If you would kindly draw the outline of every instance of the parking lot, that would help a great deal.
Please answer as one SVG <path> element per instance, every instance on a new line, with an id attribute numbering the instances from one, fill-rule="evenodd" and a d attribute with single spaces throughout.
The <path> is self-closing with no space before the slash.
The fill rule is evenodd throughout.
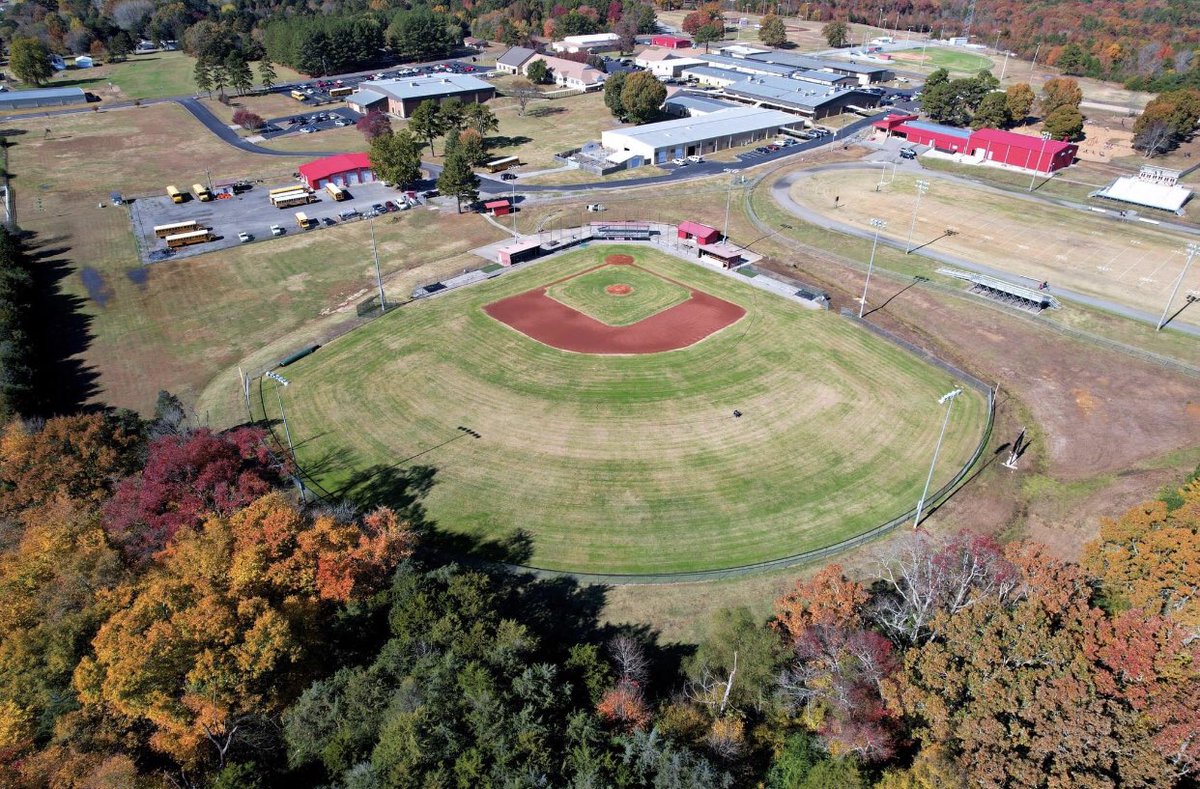
<path id="1" fill-rule="evenodd" d="M 362 116 L 345 106 L 337 107 L 331 106 L 315 109 L 299 105 L 296 114 L 269 119 L 260 133 L 264 139 L 273 139 L 286 135 L 298 133 L 312 133 L 352 125 Z M 304 132 L 305 128 L 312 132 Z"/>
<path id="2" fill-rule="evenodd" d="M 244 243 L 255 243 L 273 238 L 272 226 L 278 226 L 283 232 L 279 235 L 306 232 L 318 232 L 321 228 L 334 226 L 344 221 L 358 221 L 368 216 L 373 205 L 392 201 L 401 211 L 410 204 L 401 190 L 376 183 L 347 186 L 350 197 L 343 201 L 335 201 L 323 190 L 315 192 L 316 201 L 307 205 L 281 209 L 273 207 L 268 199 L 268 191 L 283 184 L 259 185 L 232 198 L 203 202 L 190 198 L 182 204 L 173 204 L 168 197 L 139 198 L 131 203 L 133 231 L 137 237 L 142 263 L 148 263 L 185 258 Z M 164 241 L 155 236 L 153 227 L 192 220 L 211 230 L 216 238 L 209 242 L 168 251 Z M 307 231 L 298 227 L 295 212 L 303 212 L 313 223 Z M 244 242 L 239 237 L 240 232 L 249 234 L 250 242 Z M 338 216 L 347 212 L 357 212 L 345 220 Z M 416 197 L 416 208 L 424 204 L 423 198 Z"/>

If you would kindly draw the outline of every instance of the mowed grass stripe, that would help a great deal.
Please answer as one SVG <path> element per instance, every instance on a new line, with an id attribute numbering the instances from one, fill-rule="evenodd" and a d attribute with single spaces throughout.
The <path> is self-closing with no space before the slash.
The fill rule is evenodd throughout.
<path id="1" fill-rule="evenodd" d="M 612 265 L 586 272 L 554 285 L 547 289 L 548 296 L 609 326 L 626 326 L 636 323 L 690 298 L 689 290 L 637 267 Z M 626 286 L 631 291 L 624 295 L 611 294 L 608 288 Z"/>
<path id="2" fill-rule="evenodd" d="M 338 489 L 361 469 L 412 461 L 437 467 L 437 481 L 425 504 L 440 529 L 492 540 L 523 528 L 534 537 L 533 565 L 578 571 L 647 573 L 687 571 L 755 562 L 826 545 L 870 528 L 915 504 L 941 423 L 937 397 L 955 384 L 948 376 L 832 314 L 810 311 L 649 248 L 629 245 L 581 250 L 467 289 L 400 309 L 289 367 L 290 386 L 283 391 L 302 466 L 312 464 L 326 489 Z M 607 254 L 628 252 L 650 270 L 746 307 L 745 320 L 687 349 L 645 356 L 603 357 L 557 351 L 517 334 L 484 314 L 483 305 L 597 265 Z M 934 484 L 946 481 L 970 455 L 984 426 L 985 402 L 972 391 L 956 405 Z M 477 430 L 483 438 L 459 438 L 458 424 Z"/>

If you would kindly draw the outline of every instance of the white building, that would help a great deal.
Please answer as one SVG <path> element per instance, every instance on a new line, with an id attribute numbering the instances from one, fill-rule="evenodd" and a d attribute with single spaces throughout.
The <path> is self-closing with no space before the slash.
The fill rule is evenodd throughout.
<path id="1" fill-rule="evenodd" d="M 606 73 L 584 63 L 538 54 L 528 59 L 522 68 L 523 73 L 527 75 L 529 68 L 534 62 L 543 61 L 548 67 L 556 85 L 566 88 L 588 91 L 600 88 L 607 77 Z"/>
<path id="2" fill-rule="evenodd" d="M 689 117 L 630 128 L 602 132 L 602 146 L 617 153 L 632 153 L 646 163 L 660 164 L 674 159 L 692 155 L 701 155 L 774 137 L 781 128 L 804 123 L 800 118 L 784 112 L 753 107 L 738 107 L 711 112 L 700 117 Z"/>
<path id="3" fill-rule="evenodd" d="M 592 52 L 612 50 L 619 47 L 620 36 L 613 33 L 601 33 L 588 35 L 568 36 L 551 44 L 552 49 L 559 52 Z"/>
<path id="4" fill-rule="evenodd" d="M 704 61 L 691 57 L 678 55 L 675 50 L 668 49 L 664 47 L 648 47 L 635 57 L 635 65 L 650 72 L 656 77 L 671 78 L 680 76 L 683 69 L 691 66 L 702 65 Z"/>

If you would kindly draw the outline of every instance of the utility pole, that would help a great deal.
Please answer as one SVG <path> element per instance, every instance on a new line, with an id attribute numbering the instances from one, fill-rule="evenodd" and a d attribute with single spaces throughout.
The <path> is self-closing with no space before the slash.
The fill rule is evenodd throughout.
<path id="1" fill-rule="evenodd" d="M 942 428 L 937 442 L 922 496 L 918 502 L 913 526 L 914 530 L 918 528 L 927 494 L 929 489 L 944 436 L 947 428 L 954 399 L 963 392 L 961 388 L 957 388 L 939 398 L 938 403 L 946 405 L 946 413 Z"/>
<path id="2" fill-rule="evenodd" d="M 291 460 L 295 468 L 294 480 L 296 484 L 301 497 L 302 502 L 307 502 L 306 491 L 301 478 L 299 468 L 294 451 L 294 447 L 281 394 L 281 387 L 276 383 L 276 392 L 282 420 Z"/>
<path id="3" fill-rule="evenodd" d="M 1041 133 L 1042 143 L 1039 155 L 1039 159 L 1035 162 L 1034 168 L 1028 192 L 1032 193 L 1041 162 L 1044 157 L 1044 153 L 1047 141 L 1050 139 L 1051 135 L 1048 131 L 1044 131 Z"/>
<path id="4" fill-rule="evenodd" d="M 915 225 L 921 197 L 929 188 L 929 182 L 922 180 L 918 180 L 915 184 L 917 195 L 914 206 L 910 229 L 906 243 L 905 254 L 910 254 L 912 250 L 912 240 L 915 229 Z"/>
<path id="5" fill-rule="evenodd" d="M 1002 68 L 1002 72 L 1000 76 L 1000 82 L 1003 82 L 1006 72 L 1008 60 L 1011 53 L 1011 51 L 1006 49 L 1005 53 L 1005 57 Z"/>
<path id="6" fill-rule="evenodd" d="M 385 313 L 387 308 L 384 290 L 382 283 L 380 263 L 379 258 L 374 230 L 374 216 L 369 223 L 377 284 L 380 303 L 381 313 Z"/>
<path id="7" fill-rule="evenodd" d="M 512 226 L 514 237 L 517 233 L 517 220 L 516 215 L 515 192 L 515 180 L 511 182 L 512 190 L 512 195 L 510 205 L 510 212 L 512 216 Z"/>
<path id="8" fill-rule="evenodd" d="M 1040 52 L 1041 43 L 1040 41 L 1035 49 L 1035 53 L 1033 59 L 1031 63 L 1030 78 L 1032 79 L 1034 74 L 1037 58 Z"/>
<path id="9" fill-rule="evenodd" d="M 868 270 L 864 286 L 863 294 L 860 300 L 860 306 L 858 317 L 861 319 L 864 313 L 870 279 L 873 270 L 873 266 L 879 235 L 882 229 L 886 228 L 887 224 L 883 219 L 873 218 L 870 221 L 871 226 L 875 228 L 874 239 L 870 257 Z"/>
<path id="10" fill-rule="evenodd" d="M 1167 314 L 1174 299 L 1195 257 L 1200 250 L 1200 244 L 1192 243 L 1187 244 L 1187 257 L 1184 267 L 1176 281 L 1155 331 L 1160 331 L 1167 322 Z"/>

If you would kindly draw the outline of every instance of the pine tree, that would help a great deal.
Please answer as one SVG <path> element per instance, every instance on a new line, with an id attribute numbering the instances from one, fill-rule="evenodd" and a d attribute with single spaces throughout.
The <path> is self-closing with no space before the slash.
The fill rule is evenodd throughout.
<path id="1" fill-rule="evenodd" d="M 198 90 L 205 92 L 210 98 L 214 87 L 213 79 L 213 75 L 209 65 L 204 59 L 198 59 L 195 66 L 194 75 L 194 80 Z"/>
<path id="2" fill-rule="evenodd" d="M 253 86 L 253 76 L 249 65 L 242 54 L 236 50 L 229 53 L 225 61 L 225 67 L 228 74 L 228 81 L 231 87 L 241 95 L 249 91 Z"/>
<path id="3" fill-rule="evenodd" d="M 265 58 L 259 64 L 259 75 L 262 86 L 265 90 L 270 91 L 276 83 L 278 78 L 276 73 L 270 60 Z"/>
<path id="4" fill-rule="evenodd" d="M 455 196 L 459 213 L 461 213 L 463 201 L 473 202 L 479 199 L 479 178 L 473 171 L 466 152 L 459 143 L 458 133 L 454 132 L 447 137 L 444 168 L 438 179 L 438 189 L 442 194 Z"/>

